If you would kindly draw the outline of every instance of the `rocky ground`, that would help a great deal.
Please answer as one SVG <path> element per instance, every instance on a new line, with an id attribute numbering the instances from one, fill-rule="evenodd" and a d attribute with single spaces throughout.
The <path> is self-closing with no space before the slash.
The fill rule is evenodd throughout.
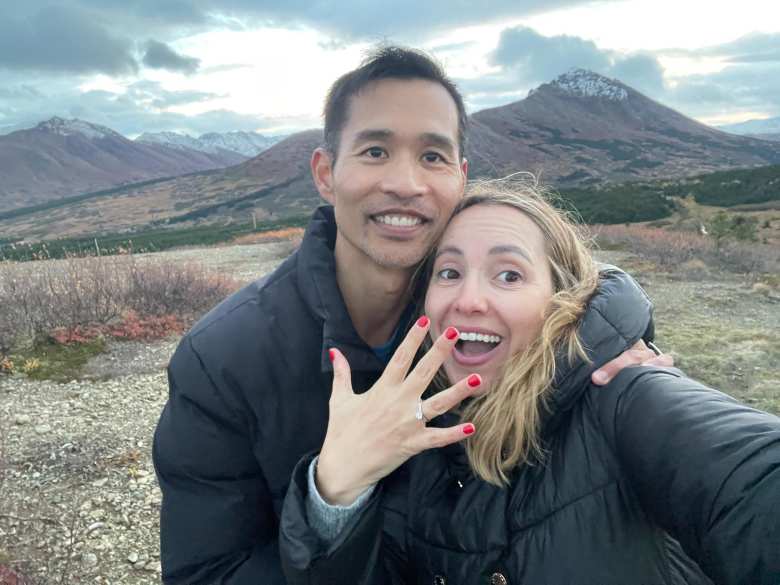
<path id="1" fill-rule="evenodd" d="M 80 377 L 65 384 L 27 379 L 24 375 L 0 376 L 0 563 L 25 567 L 35 583 L 92 583 L 133 585 L 159 582 L 159 523 L 160 493 L 156 484 L 150 453 L 154 428 L 167 396 L 165 366 L 177 343 L 176 338 L 152 344 L 110 342 L 107 352 L 93 359 Z M 601 259 L 631 268 L 656 302 L 660 345 L 677 357 L 680 367 L 762 408 L 780 412 L 780 381 L 777 366 L 780 361 L 780 302 L 771 294 L 760 294 L 740 279 L 719 275 L 693 281 L 654 272 L 651 267 L 621 253 L 603 253 Z M 249 281 L 270 269 L 290 248 L 282 243 L 167 252 L 172 258 L 199 260 Z"/>
<path id="2" fill-rule="evenodd" d="M 118 585 L 160 583 L 159 540 L 160 493 L 156 483 L 150 453 L 155 425 L 168 395 L 165 368 L 179 340 L 171 339 L 154 343 L 110 342 L 107 351 L 91 360 L 80 377 L 65 384 L 48 381 L 34 381 L 21 374 L 0 377 L 0 564 L 27 567 L 27 575 L 35 584 L 72 583 L 96 583 Z M 196 261 L 231 274 L 243 281 L 250 281 L 271 270 L 291 249 L 287 242 L 279 242 L 260 245 L 178 250 L 160 253 L 183 262 Z"/>

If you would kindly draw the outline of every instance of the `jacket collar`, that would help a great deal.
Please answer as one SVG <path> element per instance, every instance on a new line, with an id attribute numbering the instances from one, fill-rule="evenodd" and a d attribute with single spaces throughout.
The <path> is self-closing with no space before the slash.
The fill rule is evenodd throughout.
<path id="1" fill-rule="evenodd" d="M 590 375 L 597 369 L 629 348 L 641 338 L 652 340 L 653 330 L 652 314 L 653 306 L 646 293 L 631 276 L 613 266 L 603 264 L 600 268 L 600 279 L 598 290 L 589 303 L 579 329 L 580 338 L 590 361 L 577 359 L 571 364 L 563 353 L 557 356 L 553 391 L 548 401 L 543 434 L 553 431 L 561 420 L 561 415 L 573 407 L 590 385 Z"/>
<path id="2" fill-rule="evenodd" d="M 332 372 L 332 365 L 328 356 L 328 350 L 332 347 L 336 347 L 345 355 L 353 371 L 382 371 L 384 366 L 355 330 L 347 310 L 337 282 L 334 252 L 336 237 L 336 224 L 333 206 L 326 205 L 318 208 L 314 213 L 307 228 L 298 252 L 297 269 L 297 278 L 301 295 L 317 319 L 323 322 L 323 340 L 321 360 L 321 368 L 323 372 Z"/>

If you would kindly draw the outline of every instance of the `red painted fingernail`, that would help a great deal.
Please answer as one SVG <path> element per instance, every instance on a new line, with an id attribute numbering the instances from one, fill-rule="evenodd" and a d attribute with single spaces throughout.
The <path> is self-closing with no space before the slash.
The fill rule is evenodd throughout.
<path id="1" fill-rule="evenodd" d="M 475 432 L 475 428 L 473 424 L 469 423 L 467 423 L 463 428 L 463 433 L 467 435 L 471 435 Z"/>
<path id="2" fill-rule="evenodd" d="M 448 327 L 446 331 L 445 332 L 445 336 L 448 340 L 452 340 L 456 339 L 459 335 L 459 334 L 458 330 L 454 327 Z"/>
<path id="3" fill-rule="evenodd" d="M 330 361 L 333 362 L 334 362 L 336 357 L 336 353 L 334 349 L 330 349 L 328 350 Z"/>
<path id="4" fill-rule="evenodd" d="M 417 325 L 422 328 L 426 327 L 429 323 L 429 320 L 427 316 L 422 316 L 417 320 Z"/>
<path id="5" fill-rule="evenodd" d="M 481 383 L 481 377 L 475 374 L 471 374 L 473 375 L 470 375 L 467 381 L 468 385 L 469 386 L 473 388 L 479 386 Z"/>

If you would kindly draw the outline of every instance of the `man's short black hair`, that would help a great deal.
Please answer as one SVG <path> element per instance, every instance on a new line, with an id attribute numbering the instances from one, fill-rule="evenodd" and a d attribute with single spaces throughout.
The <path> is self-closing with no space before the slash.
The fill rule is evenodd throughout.
<path id="1" fill-rule="evenodd" d="M 415 79 L 428 80 L 442 85 L 448 92 L 454 101 L 458 112 L 458 142 L 460 157 L 464 156 L 468 120 L 462 96 L 455 85 L 444 72 L 443 68 L 430 56 L 419 50 L 397 46 L 381 46 L 370 53 L 358 68 L 343 75 L 331 86 L 326 99 L 324 110 L 324 134 L 325 146 L 335 161 L 339 148 L 341 133 L 348 119 L 350 99 L 368 85 L 383 79 Z"/>

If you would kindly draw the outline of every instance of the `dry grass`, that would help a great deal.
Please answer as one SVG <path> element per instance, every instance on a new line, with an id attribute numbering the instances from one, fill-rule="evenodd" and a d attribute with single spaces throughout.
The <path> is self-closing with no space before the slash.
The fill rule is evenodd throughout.
<path id="1" fill-rule="evenodd" d="M 82 333 L 96 327 L 109 325 L 120 326 L 129 320 L 137 330 L 138 321 L 146 319 L 145 325 L 160 328 L 160 319 L 167 318 L 169 325 L 197 317 L 239 286 L 232 278 L 195 264 L 182 264 L 126 255 L 81 258 L 27 263 L 0 263 L 0 355 L 19 345 L 28 345 L 56 331 Z M 81 335 L 87 339 L 95 335 Z M 125 335 L 137 338 L 143 335 Z"/>
<path id="2" fill-rule="evenodd" d="M 290 240 L 299 244 L 303 236 L 304 232 L 303 228 L 292 227 L 287 228 L 262 232 L 246 234 L 238 237 L 231 241 L 229 245 L 247 245 Z"/>
<path id="3" fill-rule="evenodd" d="M 681 268 L 692 274 L 709 269 L 756 275 L 780 273 L 780 258 L 775 247 L 759 243 L 727 242 L 718 247 L 713 239 L 693 232 L 677 231 L 639 225 L 597 225 L 592 228 L 600 247 L 624 249 L 653 262 L 662 269 L 673 271 Z"/>

